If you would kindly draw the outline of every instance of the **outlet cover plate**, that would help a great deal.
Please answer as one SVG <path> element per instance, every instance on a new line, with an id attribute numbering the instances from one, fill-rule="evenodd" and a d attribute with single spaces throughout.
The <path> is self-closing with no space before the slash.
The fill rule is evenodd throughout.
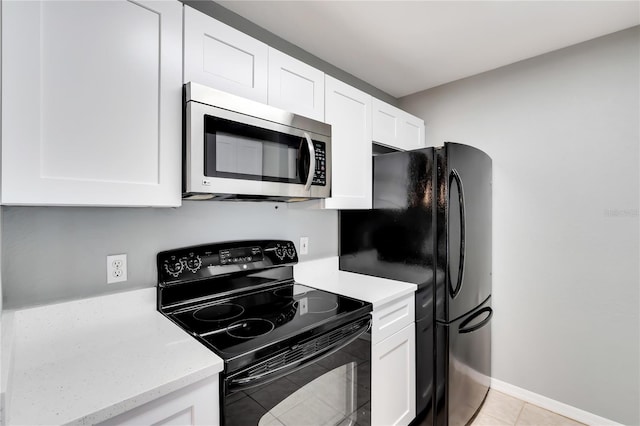
<path id="1" fill-rule="evenodd" d="M 127 254 L 120 254 L 118 255 L 111 255 L 107 256 L 107 282 L 108 284 L 120 282 L 127 281 Z"/>
<path id="2" fill-rule="evenodd" d="M 309 242 L 309 238 L 307 237 L 301 237 L 300 240 L 300 255 L 306 255 L 308 254 Z"/>

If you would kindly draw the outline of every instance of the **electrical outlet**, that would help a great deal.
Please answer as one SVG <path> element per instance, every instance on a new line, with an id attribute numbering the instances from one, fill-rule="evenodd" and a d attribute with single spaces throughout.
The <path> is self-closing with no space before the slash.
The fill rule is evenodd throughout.
<path id="1" fill-rule="evenodd" d="M 308 254 L 309 238 L 307 237 L 301 237 L 300 240 L 300 255 L 306 255 Z"/>
<path id="2" fill-rule="evenodd" d="M 122 282 L 127 280 L 127 254 L 121 254 L 119 255 L 111 255 L 107 256 L 107 284 L 113 283 Z"/>

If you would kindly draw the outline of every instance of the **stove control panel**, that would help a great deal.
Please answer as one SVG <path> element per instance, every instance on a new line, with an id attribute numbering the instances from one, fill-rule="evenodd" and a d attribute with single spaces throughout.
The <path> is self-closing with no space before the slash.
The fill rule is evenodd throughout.
<path id="1" fill-rule="evenodd" d="M 237 272 L 256 271 L 278 266 L 292 265 L 298 262 L 297 252 L 293 242 L 284 240 L 251 240 L 209 244 L 182 248 L 159 253 L 157 258 L 158 278 L 160 286 L 177 284 Z"/>
<path id="2" fill-rule="evenodd" d="M 261 247 L 257 246 L 245 247 L 219 250 L 219 259 L 221 265 L 235 264 L 255 262 L 263 260 L 264 256 Z"/>

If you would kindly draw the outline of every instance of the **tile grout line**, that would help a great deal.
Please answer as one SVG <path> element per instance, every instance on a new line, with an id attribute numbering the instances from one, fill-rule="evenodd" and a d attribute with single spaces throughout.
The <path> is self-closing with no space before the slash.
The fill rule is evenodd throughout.
<path id="1" fill-rule="evenodd" d="M 527 404 L 527 402 L 524 402 L 520 410 L 513 426 L 515 426 L 517 425 L 520 418 L 523 412 L 525 407 Z"/>

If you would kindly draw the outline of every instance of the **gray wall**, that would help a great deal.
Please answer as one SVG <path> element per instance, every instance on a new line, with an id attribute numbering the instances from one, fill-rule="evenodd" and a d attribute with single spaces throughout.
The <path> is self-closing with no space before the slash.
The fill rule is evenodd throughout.
<path id="1" fill-rule="evenodd" d="M 5 309 L 15 308 L 152 286 L 156 284 L 155 256 L 160 251 L 190 245 L 237 239 L 266 238 L 291 239 L 298 246 L 300 236 L 309 236 L 309 256 L 302 256 L 301 260 L 337 255 L 337 215 L 336 211 L 303 210 L 280 203 L 244 203 L 199 201 L 184 201 L 182 207 L 165 209 L 141 208 L 26 207 L 2 207 L 2 274 Z M 106 255 L 126 253 L 128 257 L 128 282 L 106 285 Z"/>
<path id="2" fill-rule="evenodd" d="M 640 325 L 639 262 L 640 65 L 640 28 L 634 28 L 400 99 L 400 106 L 426 120 L 428 142 L 438 145 L 447 140 L 470 144 L 485 150 L 494 159 L 494 281 L 493 372 L 494 378 L 630 426 L 640 424 Z"/>

